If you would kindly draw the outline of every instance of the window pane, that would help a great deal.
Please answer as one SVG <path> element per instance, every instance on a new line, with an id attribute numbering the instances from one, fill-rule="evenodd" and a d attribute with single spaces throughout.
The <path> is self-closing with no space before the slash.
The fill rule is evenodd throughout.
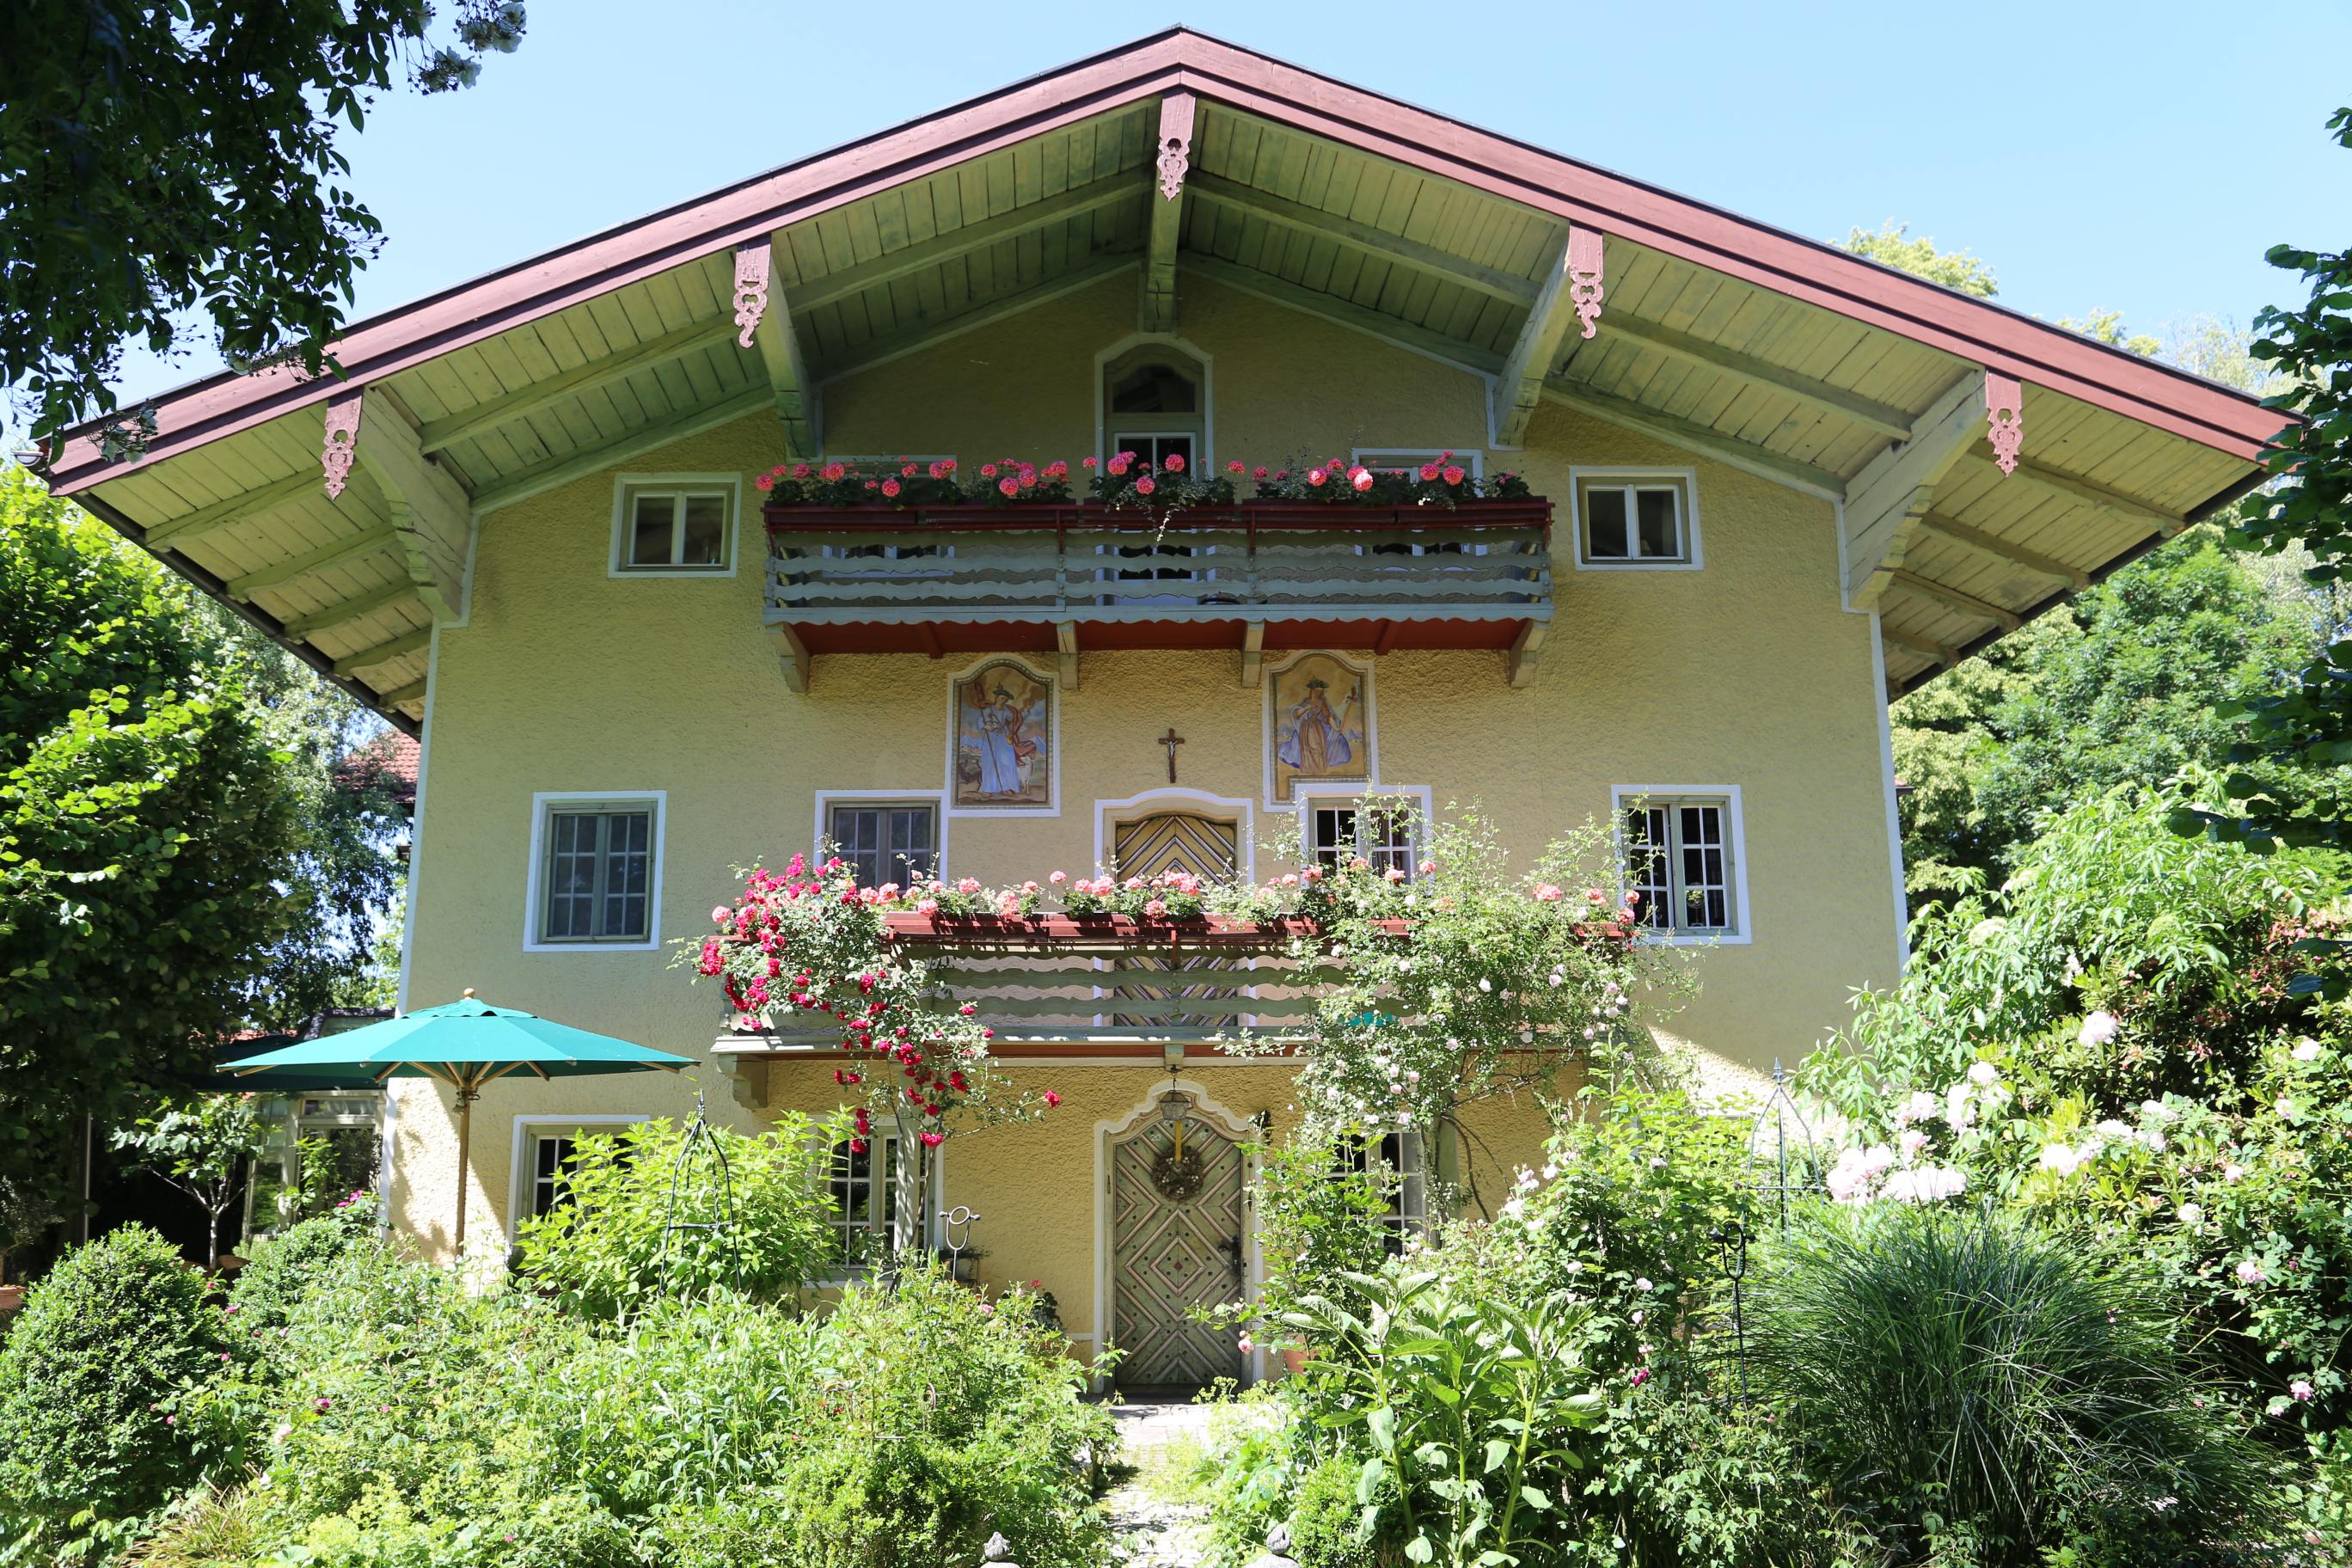
<path id="1" fill-rule="evenodd" d="M 1691 929 L 1721 930 L 1728 927 L 1728 882 L 1722 807 L 1713 805 L 1685 805 L 1677 812 L 1684 924 Z"/>
<path id="2" fill-rule="evenodd" d="M 1352 806 L 1315 806 L 1312 811 L 1310 848 L 1314 861 L 1328 868 L 1337 868 L 1342 850 L 1352 842 L 1356 834 L 1356 812 Z"/>
<path id="3" fill-rule="evenodd" d="M 1587 521 L 1587 557 L 1601 560 L 1627 558 L 1629 554 L 1625 492 L 1621 489 L 1588 489 L 1585 492 Z"/>
<path id="4" fill-rule="evenodd" d="M 1668 815 L 1664 807 L 1645 807 L 1626 812 L 1627 886 L 1640 896 L 1635 909 L 1642 923 L 1654 929 L 1670 929 L 1675 919 L 1674 901 L 1669 878 Z"/>
<path id="5" fill-rule="evenodd" d="M 1120 414 L 1156 413 L 1196 413 L 1199 392 L 1192 377 L 1172 364 L 1156 363 L 1140 365 L 1120 377 L 1110 391 L 1111 412 Z"/>
<path id="6" fill-rule="evenodd" d="M 662 566 L 671 564 L 673 535 L 677 497 L 667 493 L 648 493 L 633 497 L 632 529 L 629 564 L 635 566 Z"/>
<path id="7" fill-rule="evenodd" d="M 854 868 L 860 886 L 873 887 L 894 881 L 903 886 L 913 880 L 916 873 L 934 871 L 938 860 L 936 811 L 929 805 L 834 805 L 830 813 L 829 835 L 840 858 Z"/>
<path id="8" fill-rule="evenodd" d="M 550 826 L 549 899 L 545 935 L 549 940 L 581 940 L 593 936 L 596 866 L 601 818 L 590 814 L 563 813 L 551 816 Z"/>
<path id="9" fill-rule="evenodd" d="M 912 882 L 919 873 L 929 871 L 936 864 L 935 814 L 930 806 L 893 808 L 888 815 L 884 879 L 907 884 Z"/>
<path id="10" fill-rule="evenodd" d="M 615 939 L 641 939 L 648 933 L 648 887 L 650 858 L 650 813 L 625 813 L 608 816 L 603 921 L 597 935 Z"/>
<path id="11" fill-rule="evenodd" d="M 530 1199 L 530 1213 L 535 1216 L 547 1215 L 560 1203 L 569 1201 L 569 1194 L 560 1188 L 558 1178 L 573 1168 L 577 1160 L 574 1140 L 568 1136 L 542 1136 L 536 1141 L 533 1152 L 533 1183 Z"/>
<path id="12" fill-rule="evenodd" d="M 680 565 L 722 565 L 724 557 L 726 498 L 716 494 L 694 494 L 684 497 L 685 519 L 683 551 Z"/>
<path id="13" fill-rule="evenodd" d="M 1676 490 L 1669 489 L 1644 489 L 1635 492 L 1638 516 L 1639 554 L 1645 558 L 1676 559 L 1683 554 L 1679 535 Z"/>

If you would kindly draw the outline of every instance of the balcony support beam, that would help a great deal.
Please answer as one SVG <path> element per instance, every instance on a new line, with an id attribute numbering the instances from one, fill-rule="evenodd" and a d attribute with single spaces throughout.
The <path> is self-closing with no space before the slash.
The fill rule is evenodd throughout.
<path id="1" fill-rule="evenodd" d="M 1065 620 L 1055 623 L 1059 680 L 1065 691 L 1074 691 L 1079 689 L 1078 629 L 1076 622 Z"/>
<path id="2" fill-rule="evenodd" d="M 804 643 L 790 626 L 772 625 L 768 629 L 773 646 L 779 657 L 783 679 L 787 689 L 796 694 L 805 695 L 810 689 L 811 656 Z"/>
<path id="3" fill-rule="evenodd" d="M 1262 620 L 1244 622 L 1241 651 L 1240 683 L 1244 689 L 1258 689 L 1263 683 L 1263 654 L 1265 626 Z"/>
<path id="4" fill-rule="evenodd" d="M 1507 677 L 1510 687 L 1523 689 L 1532 686 L 1536 678 L 1541 648 L 1548 636 L 1549 623 L 1530 620 L 1522 626 L 1507 655 Z"/>

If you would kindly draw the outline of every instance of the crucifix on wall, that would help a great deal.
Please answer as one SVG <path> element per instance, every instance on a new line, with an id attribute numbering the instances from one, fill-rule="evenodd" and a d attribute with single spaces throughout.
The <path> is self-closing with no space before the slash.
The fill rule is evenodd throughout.
<path id="1" fill-rule="evenodd" d="M 1176 747 L 1184 743 L 1184 738 L 1177 734 L 1171 725 L 1159 742 L 1167 750 L 1169 780 L 1171 784 L 1177 782 L 1177 759 Z"/>

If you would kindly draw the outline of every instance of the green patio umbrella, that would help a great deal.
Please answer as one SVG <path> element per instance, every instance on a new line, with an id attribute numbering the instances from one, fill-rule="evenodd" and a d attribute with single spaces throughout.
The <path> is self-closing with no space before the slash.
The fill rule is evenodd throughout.
<path id="1" fill-rule="evenodd" d="M 465 1237 L 472 1104 L 486 1083 L 504 1076 L 534 1075 L 541 1079 L 650 1070 L 674 1071 L 695 1064 L 688 1058 L 480 1002 L 469 988 L 458 1002 L 416 1010 L 399 1017 L 226 1063 L 223 1070 L 237 1078 L 261 1079 L 260 1087 L 300 1070 L 361 1071 L 376 1084 L 394 1077 L 428 1077 L 451 1085 L 456 1091 L 460 1115 L 459 1185 L 456 1226 L 457 1247 L 462 1254 Z"/>

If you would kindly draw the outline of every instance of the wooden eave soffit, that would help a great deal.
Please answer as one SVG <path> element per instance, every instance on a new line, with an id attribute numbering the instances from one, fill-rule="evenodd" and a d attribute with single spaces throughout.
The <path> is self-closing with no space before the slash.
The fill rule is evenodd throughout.
<path id="1" fill-rule="evenodd" d="M 1604 242 L 1601 232 L 1572 224 L 1546 275 L 1521 331 L 1492 387 L 1490 418 L 1497 445 L 1512 447 L 1523 446 L 1527 426 L 1542 395 L 1546 379 L 1559 361 L 1570 322 L 1576 322 L 1584 339 L 1594 337 L 1604 298 Z"/>
<path id="2" fill-rule="evenodd" d="M 358 386 L 337 394 L 325 404 L 321 460 L 325 492 L 331 500 L 341 499 L 354 464 L 364 468 L 381 489 L 388 505 L 392 540 L 402 553 L 409 579 L 437 620 L 463 614 L 472 507 L 467 489 L 423 449 L 418 430 L 384 389 Z"/>
<path id="3" fill-rule="evenodd" d="M 739 246 L 734 256 L 734 314 L 739 347 L 758 350 L 768 377 L 777 416 L 783 428 L 787 456 L 793 461 L 813 461 L 823 448 L 814 383 L 808 370 L 791 315 L 791 303 L 773 261 L 776 237 L 772 235 Z"/>

